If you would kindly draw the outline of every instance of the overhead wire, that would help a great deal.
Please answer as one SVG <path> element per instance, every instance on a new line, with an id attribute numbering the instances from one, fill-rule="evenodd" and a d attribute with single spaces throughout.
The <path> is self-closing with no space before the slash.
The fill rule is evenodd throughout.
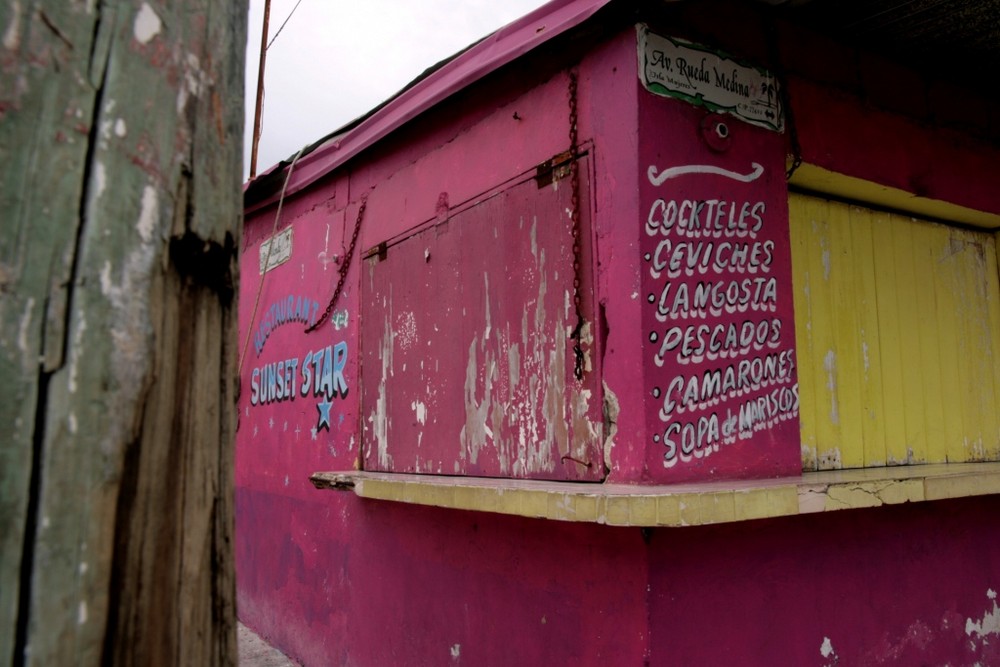
<path id="1" fill-rule="evenodd" d="M 303 0 L 298 0 L 293 8 L 289 14 L 279 28 L 275 34 L 268 43 L 265 48 L 268 50 L 280 34 L 285 26 L 291 18 Z"/>

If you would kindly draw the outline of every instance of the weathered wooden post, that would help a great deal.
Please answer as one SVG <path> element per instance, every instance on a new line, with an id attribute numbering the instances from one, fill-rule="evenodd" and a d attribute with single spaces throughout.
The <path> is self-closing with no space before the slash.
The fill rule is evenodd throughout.
<path id="1" fill-rule="evenodd" d="M 210 665 L 236 663 L 231 483 L 236 360 L 234 283 L 241 216 L 241 156 L 246 3 L 202 0 L 3 0 L 0 4 L 0 664 L 67 665 L 71 664 Z"/>

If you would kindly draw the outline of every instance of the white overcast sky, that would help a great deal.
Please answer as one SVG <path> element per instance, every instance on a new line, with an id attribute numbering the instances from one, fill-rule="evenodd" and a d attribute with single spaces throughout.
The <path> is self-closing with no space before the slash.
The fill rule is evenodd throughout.
<path id="1" fill-rule="evenodd" d="M 257 166 L 258 174 L 386 100 L 430 66 L 545 3 L 545 0 L 303 0 L 266 54 L 264 114 Z M 244 178 L 249 174 L 251 144 L 264 0 L 250 0 L 246 70 L 246 108 Z M 271 0 L 269 33 L 272 38 L 295 5 L 297 0 Z"/>

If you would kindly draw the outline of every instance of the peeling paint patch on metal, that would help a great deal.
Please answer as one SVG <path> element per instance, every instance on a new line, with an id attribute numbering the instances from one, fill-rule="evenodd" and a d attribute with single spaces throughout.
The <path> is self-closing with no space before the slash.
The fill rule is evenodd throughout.
<path id="1" fill-rule="evenodd" d="M 823 658 L 828 659 L 831 655 L 835 655 L 835 651 L 833 647 L 832 643 L 829 637 L 824 637 L 823 641 L 820 648 L 820 652 Z"/>
<path id="2" fill-rule="evenodd" d="M 983 639 L 991 635 L 1000 635 L 1000 608 L 997 603 L 997 593 L 992 589 L 988 589 L 987 596 L 992 602 L 992 609 L 988 609 L 980 620 L 973 620 L 971 617 L 966 619 L 966 624 L 965 631 L 967 636 L 982 640 L 985 644 L 989 639 Z"/>
<path id="3" fill-rule="evenodd" d="M 415 410 L 415 415 L 418 423 L 422 425 L 426 424 L 427 412 L 426 404 L 418 400 L 411 403 L 411 409 Z"/>

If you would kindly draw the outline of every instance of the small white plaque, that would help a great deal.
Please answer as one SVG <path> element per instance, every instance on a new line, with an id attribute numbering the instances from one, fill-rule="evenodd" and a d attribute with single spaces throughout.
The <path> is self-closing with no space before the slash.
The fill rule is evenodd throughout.
<path id="1" fill-rule="evenodd" d="M 708 48 L 677 38 L 660 36 L 650 32 L 645 25 L 639 25 L 639 75 L 646 89 L 656 94 L 684 100 L 718 112 L 729 113 L 749 123 L 781 132 L 785 126 L 777 79 L 764 69 L 746 65 Z"/>
<path id="2" fill-rule="evenodd" d="M 289 260 L 291 256 L 292 248 L 292 227 L 289 227 L 284 230 L 276 234 L 270 239 L 265 240 L 261 244 L 259 252 L 259 269 L 261 275 L 271 270 Z"/>

